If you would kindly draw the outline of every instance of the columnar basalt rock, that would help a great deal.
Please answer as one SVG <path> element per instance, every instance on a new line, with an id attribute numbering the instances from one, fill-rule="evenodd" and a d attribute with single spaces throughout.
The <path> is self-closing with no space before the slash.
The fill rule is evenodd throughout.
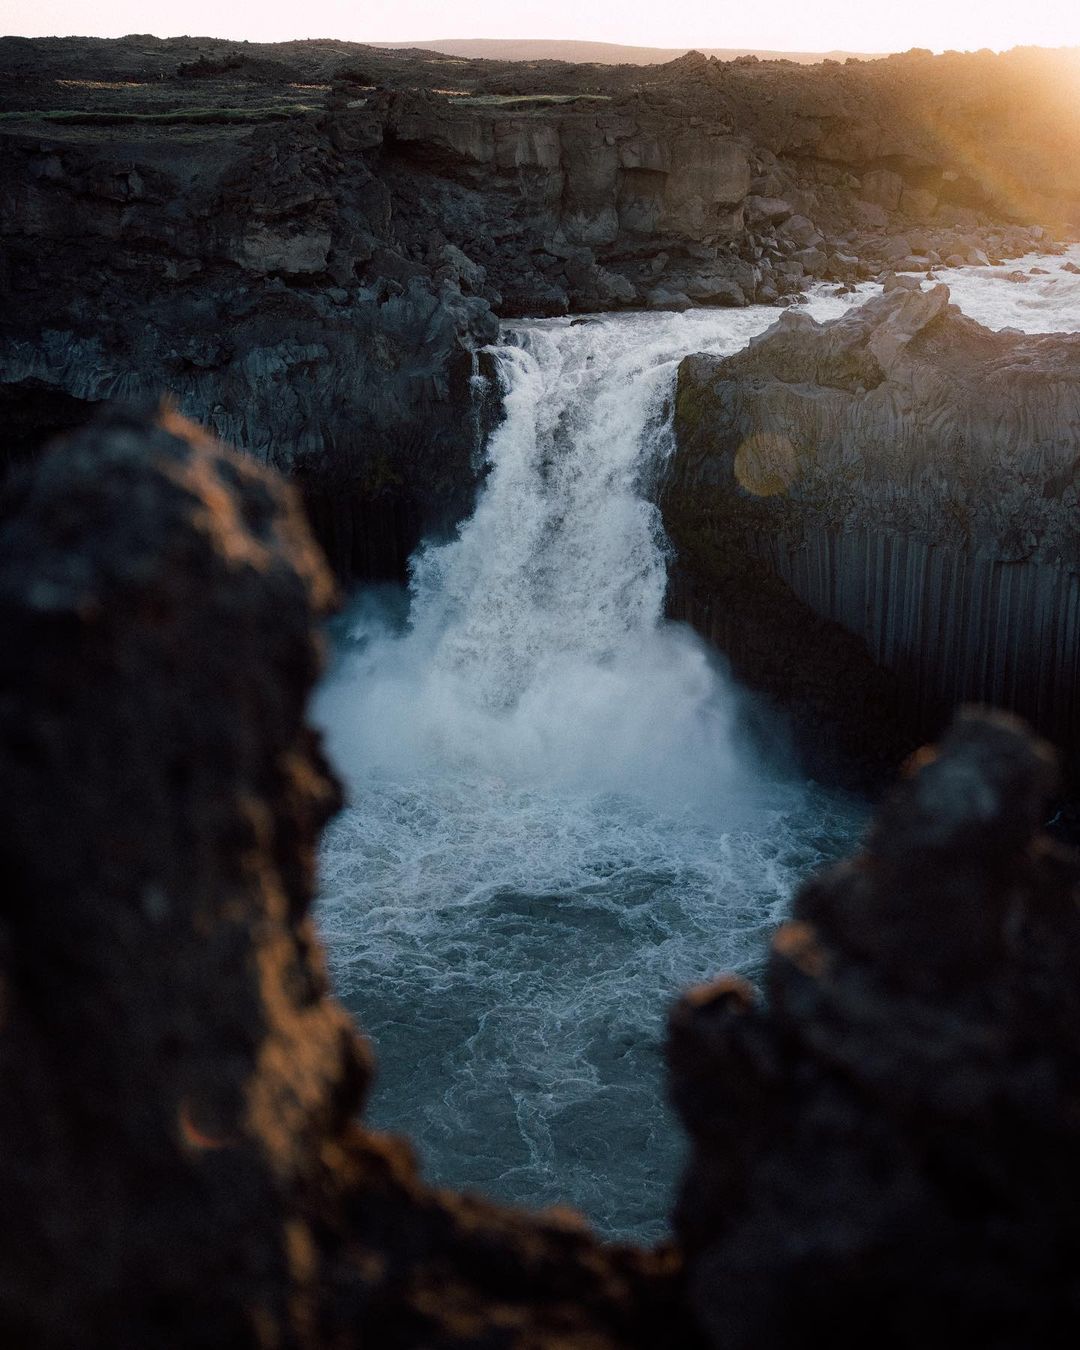
<path id="1" fill-rule="evenodd" d="M 674 594 L 676 608 L 692 617 L 714 593 L 740 592 L 743 606 L 759 605 L 764 632 L 782 622 L 790 646 L 809 636 L 800 678 L 807 682 L 815 665 L 830 672 L 839 721 L 854 690 L 853 719 L 871 744 L 878 730 L 902 729 L 909 750 L 964 699 L 983 700 L 1020 711 L 1074 756 L 1080 749 L 1077 656 L 1080 621 L 1080 554 L 1075 523 L 1080 336 L 988 331 L 950 305 L 945 285 L 924 291 L 899 286 L 828 324 L 793 311 L 732 358 L 690 357 L 680 369 L 676 414 L 679 444 L 663 494 L 665 520 L 682 565 Z M 893 692 L 876 712 L 859 697 L 869 662 L 893 677 Z M 842 628 L 847 646 L 812 645 L 822 623 Z M 774 663 L 757 681 L 783 695 L 786 676 Z M 740 633 L 719 635 L 740 664 Z M 784 619 L 765 599 L 774 592 L 782 597 Z M 862 662 L 843 656 L 853 642 L 863 650 Z"/>
<path id="2" fill-rule="evenodd" d="M 11 296 L 0 326 L 0 365 L 6 398 L 25 425 L 26 450 L 70 423 L 72 407 L 81 405 L 85 419 L 103 401 L 170 397 L 180 411 L 303 484 L 311 494 L 324 543 L 342 575 L 400 579 L 421 536 L 450 529 L 470 507 L 476 483 L 472 377 L 475 352 L 497 335 L 497 323 L 468 269 L 412 264 L 385 246 L 391 230 L 389 192 L 355 155 L 348 176 L 342 175 L 342 156 L 322 129 L 289 125 L 217 127 L 208 135 L 149 135 L 138 126 L 102 144 L 63 132 L 47 144 L 17 134 L 1 144 L 0 224 Z"/>
<path id="3" fill-rule="evenodd" d="M 690 993 L 672 1014 L 668 1052 L 675 1102 L 695 1144 L 675 1218 L 688 1263 L 689 1298 L 709 1343 L 735 1350 L 812 1345 L 910 1347 L 1066 1345 L 1080 1304 L 1080 1280 L 1069 1255 L 1080 1239 L 1080 1006 L 1074 972 L 1080 953 L 1080 861 L 1038 832 L 1055 769 L 1050 751 L 1004 715 L 970 712 L 960 718 L 935 752 L 924 753 L 882 811 L 862 853 L 806 885 L 773 942 L 762 1002 L 745 982 L 728 979 Z"/>

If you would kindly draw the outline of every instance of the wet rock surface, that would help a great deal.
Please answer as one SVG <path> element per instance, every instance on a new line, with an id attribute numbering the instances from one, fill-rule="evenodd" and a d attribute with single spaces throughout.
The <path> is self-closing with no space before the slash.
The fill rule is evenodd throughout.
<path id="1" fill-rule="evenodd" d="M 664 518 L 680 559 L 674 607 L 716 637 L 762 686 L 811 708 L 810 722 L 834 726 L 865 754 L 895 754 L 939 730 L 955 703 L 971 698 L 1019 710 L 1075 757 L 1080 745 L 1076 712 L 1076 631 L 1080 622 L 1075 471 L 1080 338 L 1069 334 L 1031 335 L 987 330 L 952 307 L 943 284 L 924 291 L 900 285 L 827 325 L 792 311 L 742 352 L 728 358 L 690 357 L 680 368 L 676 416 L 679 444 L 663 493 Z M 729 604 L 746 620 L 742 626 L 723 617 Z"/>
<path id="2" fill-rule="evenodd" d="M 694 1342 L 677 1304 L 678 1258 L 600 1245 L 573 1215 L 526 1215 L 425 1187 L 407 1143 L 367 1132 L 356 1121 L 372 1070 L 368 1048 L 330 995 L 311 917 L 316 842 L 341 793 L 304 713 L 322 659 L 319 620 L 334 592 L 295 495 L 275 477 L 169 414 L 152 423 L 140 416 L 109 416 L 8 487 L 0 539 L 0 857 L 0 1203 L 0 1341 L 7 1347 L 161 1347 L 666 1346 Z"/>

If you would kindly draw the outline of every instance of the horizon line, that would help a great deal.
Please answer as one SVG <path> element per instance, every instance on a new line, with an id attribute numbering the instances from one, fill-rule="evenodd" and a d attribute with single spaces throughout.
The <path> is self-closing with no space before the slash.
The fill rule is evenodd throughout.
<path id="1" fill-rule="evenodd" d="M 226 36 L 187 32 L 159 33 L 133 30 L 119 35 L 81 32 L 65 32 L 45 34 L 0 33 L 0 40 L 15 38 L 27 41 L 84 39 L 118 42 L 133 38 L 150 38 L 161 42 L 185 39 L 196 41 L 241 43 L 246 45 L 275 46 L 297 43 L 335 42 L 349 45 L 388 49 L 414 48 L 420 50 L 435 50 L 430 44 L 471 42 L 476 43 L 614 48 L 629 51 L 671 52 L 675 57 L 697 51 L 704 54 L 717 51 L 781 57 L 792 55 L 844 56 L 879 59 L 904 55 L 913 51 L 925 51 L 934 56 L 951 54 L 976 55 L 986 52 L 996 55 L 1025 50 L 1055 52 L 1080 51 L 1080 43 L 1045 44 L 1041 43 L 1017 43 L 1007 47 L 938 48 L 915 46 L 902 49 L 872 51 L 849 48 L 777 48 L 740 45 L 727 47 L 714 44 L 692 44 L 673 47 L 599 39 L 465 36 L 418 39 L 371 39 L 328 34 L 269 39 Z"/>

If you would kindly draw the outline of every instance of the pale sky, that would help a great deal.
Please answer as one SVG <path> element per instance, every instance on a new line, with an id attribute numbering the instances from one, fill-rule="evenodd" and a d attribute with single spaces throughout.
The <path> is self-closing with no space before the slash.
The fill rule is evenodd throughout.
<path id="1" fill-rule="evenodd" d="M 149 32 L 159 36 L 194 35 L 276 41 L 299 37 L 334 37 L 367 43 L 459 37 L 585 39 L 664 47 L 750 47 L 781 50 L 828 50 L 895 51 L 917 46 L 945 49 L 1007 48 L 1016 45 L 1080 45 L 1080 0 L 861 0 L 773 0 L 768 4 L 747 4 L 745 0 L 529 0 L 256 0 L 245 5 L 219 0 L 0 0 L 0 33 L 31 36 L 71 34 L 109 36 Z"/>

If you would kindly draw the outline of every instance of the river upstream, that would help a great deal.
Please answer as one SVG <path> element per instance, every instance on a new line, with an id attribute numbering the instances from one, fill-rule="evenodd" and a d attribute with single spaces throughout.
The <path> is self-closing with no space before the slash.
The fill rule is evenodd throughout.
<path id="1" fill-rule="evenodd" d="M 732 353 L 777 320 L 775 308 L 749 308 L 510 323 L 495 351 L 506 415 L 484 450 L 491 469 L 473 515 L 452 542 L 422 549 L 413 562 L 411 594 L 361 593 L 338 629 L 338 653 L 317 709 L 352 802 L 327 833 L 319 914 L 336 990 L 375 1042 L 381 1067 L 368 1118 L 375 1125 L 409 1134 L 435 1182 L 531 1206 L 565 1202 L 582 1209 L 606 1236 L 660 1239 L 680 1158 L 679 1134 L 664 1103 L 660 1047 L 666 1009 L 679 989 L 728 969 L 753 975 L 800 879 L 851 848 L 866 820 L 862 803 L 785 772 L 782 750 L 750 742 L 743 695 L 695 635 L 663 619 L 668 553 L 652 490 L 670 445 L 670 400 L 678 361 L 690 352 Z M 982 270 L 945 274 L 955 301 L 984 324 L 1035 331 L 1080 328 L 1080 277 L 1060 270 L 1068 258 L 1024 258 L 1004 268 L 1047 268 L 1023 285 Z M 815 296 L 806 307 L 818 319 L 834 318 L 878 289 L 869 285 L 853 296 Z"/>

